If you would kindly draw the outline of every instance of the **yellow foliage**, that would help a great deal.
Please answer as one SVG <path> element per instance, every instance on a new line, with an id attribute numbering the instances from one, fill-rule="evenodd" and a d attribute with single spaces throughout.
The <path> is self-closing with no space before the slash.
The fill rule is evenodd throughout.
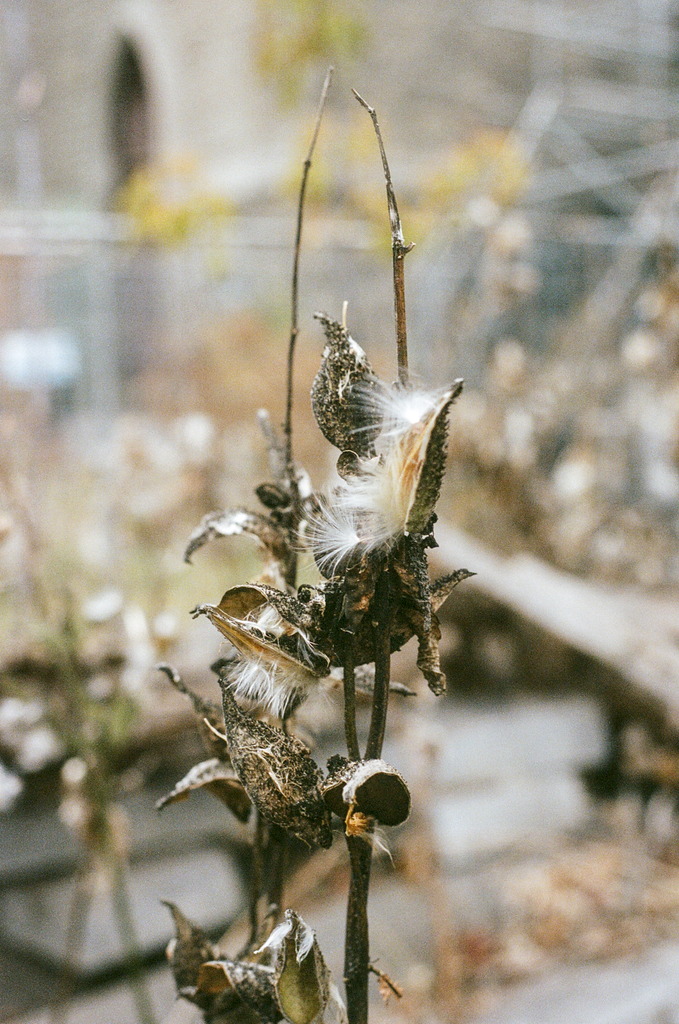
<path id="1" fill-rule="evenodd" d="M 255 38 L 255 59 L 258 70 L 263 77 L 276 85 L 282 103 L 289 105 L 297 100 L 307 72 L 321 63 L 325 66 L 335 62 L 346 68 L 366 42 L 366 27 L 359 13 L 360 5 L 350 0 L 280 0 L 276 3 L 266 0 L 257 0 L 257 26 Z"/>
<path id="2" fill-rule="evenodd" d="M 518 200 L 527 185 L 529 176 L 529 165 L 518 143 L 510 136 L 498 131 L 486 131 L 479 134 L 469 142 L 454 149 L 447 163 L 422 183 L 422 196 L 424 201 L 432 205 L 446 205 L 466 199 L 473 195 L 485 195 L 502 207 L 510 206 Z"/>
<path id="3" fill-rule="evenodd" d="M 198 234 L 204 235 L 222 227 L 232 212 L 231 204 L 224 196 L 206 186 L 201 178 L 197 161 L 193 157 L 185 155 L 156 164 L 145 166 L 133 172 L 118 193 L 116 204 L 118 209 L 129 217 L 134 238 L 139 241 L 168 246 L 179 244 Z"/>

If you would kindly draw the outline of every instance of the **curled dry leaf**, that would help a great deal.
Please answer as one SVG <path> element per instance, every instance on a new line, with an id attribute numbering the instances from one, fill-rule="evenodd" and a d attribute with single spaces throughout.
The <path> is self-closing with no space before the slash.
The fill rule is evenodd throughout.
<path id="1" fill-rule="evenodd" d="M 281 1019 L 281 1012 L 276 999 L 274 984 L 274 972 L 272 968 L 244 961 L 233 961 L 226 958 L 203 963 L 200 968 L 196 985 L 197 995 L 213 997 L 213 1011 L 219 1007 L 219 1002 L 225 1003 L 224 995 L 233 992 L 243 1004 L 255 1012 L 261 1024 L 277 1024 Z"/>
<path id="2" fill-rule="evenodd" d="M 200 968 L 203 963 L 216 957 L 217 951 L 205 933 L 185 916 L 173 902 L 162 901 L 172 915 L 175 931 L 175 937 L 169 945 L 167 954 L 178 990 L 196 986 Z"/>
<path id="3" fill-rule="evenodd" d="M 156 803 L 156 808 L 160 810 L 170 804 L 187 799 L 191 792 L 198 789 L 206 789 L 222 801 L 240 821 L 247 822 L 251 808 L 251 802 L 242 784 L 231 769 L 216 757 L 196 765 L 177 783 L 171 792 Z"/>
<path id="4" fill-rule="evenodd" d="M 459 583 L 477 574 L 465 569 L 460 569 L 436 579 L 429 587 L 431 604 L 433 611 L 437 611 Z"/>
<path id="5" fill-rule="evenodd" d="M 291 551 L 286 532 L 265 515 L 255 513 L 243 508 L 236 508 L 228 510 L 211 512 L 207 514 L 190 536 L 184 555 L 184 560 L 190 564 L 193 553 L 213 539 L 226 536 L 245 535 L 254 537 L 269 558 L 279 563 L 284 576 L 288 575 L 294 555 Z"/>
<path id="6" fill-rule="evenodd" d="M 329 847 L 332 841 L 329 812 L 324 803 L 320 791 L 321 773 L 304 745 L 298 739 L 255 719 L 240 709 L 226 681 L 221 678 L 225 726 L 233 766 L 252 801 L 266 819 L 288 831 L 307 844 Z"/>
<path id="7" fill-rule="evenodd" d="M 328 761 L 329 774 L 322 786 L 323 796 L 330 809 L 343 819 L 347 819 L 349 813 L 359 812 L 385 825 L 394 826 L 403 823 L 410 814 L 411 799 L 407 784 L 397 769 L 380 759 L 372 759 L 352 762 L 336 755 Z"/>
<path id="8" fill-rule="evenodd" d="M 316 313 L 316 318 L 322 324 L 326 338 L 321 365 L 312 385 L 311 396 L 312 408 L 319 428 L 329 442 L 341 450 L 351 449 L 364 458 L 374 455 L 374 441 L 381 427 L 367 418 L 362 421 L 352 400 L 352 391 L 359 383 L 362 388 L 370 388 L 375 378 L 364 350 L 351 338 L 346 329 L 323 313 Z"/>

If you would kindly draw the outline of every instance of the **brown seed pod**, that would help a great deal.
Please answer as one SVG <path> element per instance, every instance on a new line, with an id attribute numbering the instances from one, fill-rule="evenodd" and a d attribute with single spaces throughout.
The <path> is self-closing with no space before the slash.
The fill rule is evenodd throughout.
<path id="1" fill-rule="evenodd" d="M 223 1002 L 225 993 L 234 992 L 242 1003 L 254 1011 L 262 1024 L 277 1024 L 281 1019 L 281 1012 L 276 999 L 274 983 L 274 972 L 272 968 L 244 961 L 234 961 L 227 959 L 205 961 L 199 969 L 195 995 L 213 997 L 214 1004 L 219 1004 L 215 997 Z"/>
<path id="2" fill-rule="evenodd" d="M 225 726 L 233 766 L 251 800 L 266 819 L 288 831 L 307 844 L 329 847 L 332 841 L 329 812 L 324 803 L 319 788 L 323 776 L 304 745 L 296 738 L 253 718 L 239 707 L 227 683 L 221 678 Z"/>
<path id="3" fill-rule="evenodd" d="M 409 817 L 411 802 L 409 789 L 401 774 L 396 769 L 380 759 L 375 759 L 352 762 L 340 757 L 332 757 L 328 763 L 329 774 L 322 786 L 322 792 L 327 805 L 336 814 L 346 820 L 357 813 L 368 817 L 384 825 L 394 826 L 403 823 Z"/>
<path id="4" fill-rule="evenodd" d="M 448 431 L 448 412 L 451 404 L 462 391 L 463 382 L 458 380 L 442 394 L 429 412 L 398 441 L 396 447 L 401 465 L 401 476 L 400 487 L 407 510 L 405 520 L 405 533 L 420 534 L 427 528 L 439 497 L 441 484 L 445 468 Z"/>
<path id="5" fill-rule="evenodd" d="M 351 449 L 364 458 L 374 455 L 374 441 L 380 429 L 380 423 L 376 425 L 371 417 L 361 417 L 359 407 L 351 401 L 352 389 L 359 385 L 364 388 L 370 388 L 375 380 L 372 369 L 364 351 L 350 336 L 344 327 L 323 313 L 318 313 L 314 316 L 322 324 L 326 338 L 321 365 L 312 385 L 311 396 L 312 408 L 319 428 L 329 442 L 341 450 Z"/>
<path id="6" fill-rule="evenodd" d="M 301 630 L 283 620 L 277 610 L 268 603 L 264 592 L 273 589 L 253 586 L 234 587 L 224 595 L 219 605 L 202 605 L 194 609 L 194 615 L 205 614 L 222 635 L 228 639 L 240 655 L 221 677 L 228 680 L 237 696 L 254 701 L 281 718 L 305 699 L 308 693 L 329 670 L 329 659 L 318 651 Z"/>
<path id="7" fill-rule="evenodd" d="M 185 916 L 173 902 L 163 901 L 164 905 L 168 908 L 172 916 L 175 928 L 175 938 L 170 942 L 167 952 L 177 989 L 183 989 L 196 985 L 200 968 L 205 961 L 213 959 L 218 953 L 205 933 Z"/>
<path id="8" fill-rule="evenodd" d="M 220 799 L 240 821 L 247 822 L 251 809 L 251 802 L 242 784 L 231 768 L 217 758 L 213 758 L 195 765 L 175 786 L 172 791 L 156 802 L 156 809 L 161 810 L 167 805 L 187 799 L 193 790 L 206 789 Z"/>

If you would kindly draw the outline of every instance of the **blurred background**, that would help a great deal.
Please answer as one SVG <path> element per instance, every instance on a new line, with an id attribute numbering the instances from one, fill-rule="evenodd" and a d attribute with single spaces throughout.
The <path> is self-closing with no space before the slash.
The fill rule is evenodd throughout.
<path id="1" fill-rule="evenodd" d="M 679 1020 L 679 854 L 676 813 L 679 790 L 679 5 L 672 0 L 221 0 L 5 0 L 0 11 L 0 881 L 0 1018 L 14 1022 L 196 1022 L 190 1004 L 177 1002 L 163 953 L 173 928 L 162 898 L 176 903 L 215 938 L 238 923 L 247 906 L 248 830 L 206 791 L 158 813 L 154 805 L 203 754 L 190 705 L 153 666 L 167 659 L 205 696 L 217 697 L 208 665 L 220 654 L 219 636 L 189 610 L 258 573 L 258 554 L 248 538 L 222 538 L 183 563 L 186 540 L 205 512 L 254 502 L 253 488 L 269 475 L 256 412 L 263 405 L 281 423 L 297 191 L 326 68 L 337 67 L 310 178 L 301 266 L 295 452 L 320 488 L 331 473 L 334 455 L 313 426 L 307 395 L 323 345 L 314 310 L 342 318 L 386 378 L 395 376 L 389 231 L 381 165 L 370 121 L 349 92 L 355 87 L 378 109 L 407 240 L 417 243 L 406 264 L 411 361 L 420 379 L 438 386 L 462 375 L 467 385 L 451 416 L 451 457 L 432 562 L 437 571 L 474 570 L 442 609 L 442 651 L 450 694 L 436 700 L 417 677 L 410 648 L 395 659 L 394 674 L 418 696 L 393 698 L 386 757 L 405 773 L 413 789 L 415 814 L 387 837 L 390 855 L 377 861 L 371 898 L 372 956 L 405 993 L 385 1006 L 375 983 L 374 1020 L 495 1024 L 670 1024 Z M 341 978 L 346 867 L 340 842 L 318 855 L 295 854 L 291 902 L 317 930 L 327 958 Z M 300 723 L 320 762 L 342 745 L 337 697 L 303 706 Z"/>

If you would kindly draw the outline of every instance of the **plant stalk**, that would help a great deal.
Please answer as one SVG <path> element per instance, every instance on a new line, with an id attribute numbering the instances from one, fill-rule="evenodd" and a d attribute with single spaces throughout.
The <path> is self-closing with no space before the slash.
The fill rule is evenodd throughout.
<path id="1" fill-rule="evenodd" d="M 354 639 L 351 635 L 346 648 L 343 671 L 344 687 L 344 726 L 348 755 L 351 760 L 359 760 L 361 755 L 358 741 L 356 719 L 356 707 L 354 649 Z"/>
<path id="2" fill-rule="evenodd" d="M 371 869 L 372 847 L 363 839 L 356 836 L 346 836 L 351 871 L 346 918 L 344 978 L 347 1006 L 348 1024 L 368 1024 L 369 938 L 367 907 Z"/>

